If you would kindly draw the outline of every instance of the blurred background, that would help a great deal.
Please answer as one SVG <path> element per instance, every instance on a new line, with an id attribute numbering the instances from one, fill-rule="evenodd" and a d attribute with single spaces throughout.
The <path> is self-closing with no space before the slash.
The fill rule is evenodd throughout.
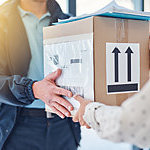
<path id="1" fill-rule="evenodd" d="M 82 128 L 82 134 L 81 147 L 78 149 L 81 150 L 141 150 L 141 149 L 125 143 L 117 144 L 104 140 L 100 139 L 93 130 L 88 130 L 84 128 Z M 94 12 L 99 9 L 102 8 L 112 1 L 113 0 L 57 0 L 60 5 L 65 13 L 69 13 L 73 15 L 73 16 L 80 15 L 88 13 Z M 126 7 L 130 9 L 142 11 L 150 11 L 150 0 L 116 0 L 117 3 L 122 6 Z M 0 0 L 0 5 L 4 2 L 7 0 Z M 143 150 L 147 150 L 149 149 L 145 149 Z"/>

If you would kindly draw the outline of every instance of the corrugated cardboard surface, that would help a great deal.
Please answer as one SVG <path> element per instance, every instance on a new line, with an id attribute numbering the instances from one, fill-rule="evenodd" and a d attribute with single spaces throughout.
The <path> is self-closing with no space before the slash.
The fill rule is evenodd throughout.
<path id="1" fill-rule="evenodd" d="M 144 84 L 145 84 L 149 77 L 149 51 L 148 47 L 149 37 L 149 24 L 147 21 L 131 20 L 119 19 L 115 18 L 99 17 L 93 17 L 89 18 L 77 21 L 59 25 L 44 28 L 44 39 L 56 38 L 61 37 L 74 35 L 90 33 L 94 33 L 94 68 L 95 68 L 94 72 L 95 80 L 94 78 L 95 96 L 95 101 L 110 105 L 119 105 L 125 100 L 129 97 L 135 93 L 129 94 L 119 94 L 107 95 L 106 80 L 106 42 L 117 43 L 140 43 L 140 53 L 141 71 L 140 76 L 141 84 L 140 82 L 141 88 L 142 88 Z"/>
<path id="2" fill-rule="evenodd" d="M 106 42 L 117 43 L 140 43 L 140 61 L 141 65 L 140 76 L 140 82 L 141 88 L 142 88 L 144 84 L 145 84 L 149 77 L 149 51 L 148 46 L 149 36 L 149 32 L 148 22 L 144 21 L 132 20 L 118 19 L 114 18 L 94 17 L 94 42 L 95 62 L 95 99 L 96 101 L 111 105 L 119 105 L 125 100 L 129 97 L 135 93 L 129 94 L 126 93 L 122 94 L 109 95 L 107 94 L 106 81 Z"/>
<path id="3" fill-rule="evenodd" d="M 92 18 L 88 18 L 86 19 L 77 21 L 64 24 L 56 25 L 57 26 L 45 27 L 43 30 L 43 34 L 44 32 L 43 37 L 45 39 L 52 38 L 56 38 L 60 37 L 69 36 L 75 35 L 82 34 L 92 33 L 93 31 L 93 20 Z"/>

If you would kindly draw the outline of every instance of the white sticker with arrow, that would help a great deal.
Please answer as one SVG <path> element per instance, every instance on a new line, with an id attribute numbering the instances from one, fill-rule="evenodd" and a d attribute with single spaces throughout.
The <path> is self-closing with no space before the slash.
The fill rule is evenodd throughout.
<path id="1" fill-rule="evenodd" d="M 140 89 L 140 45 L 137 43 L 106 43 L 106 62 L 107 88 L 107 92 L 108 94 L 125 93 L 138 92 Z"/>

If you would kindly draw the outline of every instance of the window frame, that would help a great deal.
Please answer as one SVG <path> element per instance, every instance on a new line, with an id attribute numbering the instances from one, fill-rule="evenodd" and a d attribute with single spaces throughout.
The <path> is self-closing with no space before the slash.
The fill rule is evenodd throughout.
<path id="1" fill-rule="evenodd" d="M 67 0 L 67 12 L 73 16 L 76 16 L 76 0 Z"/>

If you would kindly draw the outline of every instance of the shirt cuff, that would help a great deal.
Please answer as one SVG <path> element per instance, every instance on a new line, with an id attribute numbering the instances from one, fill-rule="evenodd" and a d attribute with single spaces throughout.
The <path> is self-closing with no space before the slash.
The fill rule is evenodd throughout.
<path id="1" fill-rule="evenodd" d="M 100 128 L 100 124 L 101 123 L 97 122 L 95 115 L 95 111 L 101 107 L 102 106 L 104 106 L 104 104 L 96 102 L 95 102 L 88 104 L 85 109 L 85 112 L 83 117 L 86 123 L 95 130 Z"/>
<path id="2" fill-rule="evenodd" d="M 35 100 L 37 99 L 34 97 L 34 95 L 32 87 L 35 82 L 36 82 L 38 81 L 34 81 L 30 80 L 30 81 L 26 83 L 25 90 L 26 96 L 27 96 L 29 101 L 31 101 L 31 103 Z"/>

